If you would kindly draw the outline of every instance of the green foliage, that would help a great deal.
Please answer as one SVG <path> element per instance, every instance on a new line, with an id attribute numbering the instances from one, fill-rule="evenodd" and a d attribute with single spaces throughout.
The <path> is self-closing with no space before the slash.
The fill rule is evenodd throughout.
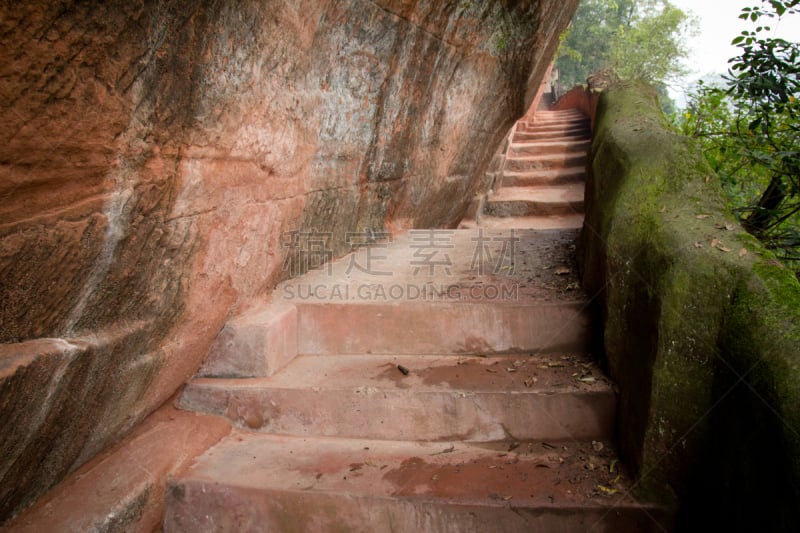
<path id="1" fill-rule="evenodd" d="M 563 37 L 556 64 L 558 68 L 562 86 L 568 88 L 584 82 L 590 73 L 604 69 L 612 69 L 622 80 L 640 80 L 661 85 L 684 73 L 680 61 L 688 55 L 683 38 L 693 29 L 693 20 L 667 0 L 583 0 L 579 6 L 570 28 Z"/>
<path id="2" fill-rule="evenodd" d="M 701 84 L 690 98 L 687 112 L 677 120 L 679 130 L 700 140 L 707 159 L 719 176 L 728 200 L 746 230 L 761 240 L 800 273 L 800 126 L 797 119 L 800 114 L 800 44 L 768 36 L 771 28 L 762 22 L 766 19 L 798 14 L 799 0 L 767 0 L 760 7 L 744 8 L 739 18 L 758 24 L 754 31 L 745 31 L 733 41 L 741 50 L 740 55 L 730 60 L 731 68 L 724 87 L 709 87 Z"/>

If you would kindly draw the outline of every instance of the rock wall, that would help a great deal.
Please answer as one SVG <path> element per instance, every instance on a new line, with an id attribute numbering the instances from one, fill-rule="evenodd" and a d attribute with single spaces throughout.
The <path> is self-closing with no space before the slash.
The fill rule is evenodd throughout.
<path id="1" fill-rule="evenodd" d="M 0 523 L 139 422 L 195 372 L 226 319 L 268 293 L 277 281 L 348 250 L 348 231 L 364 235 L 413 227 L 453 227 L 459 222 L 503 133 L 525 110 L 578 1 L 307 0 L 46 2 L 4 2 L 0 11 L 0 346 Z"/>
<path id="2" fill-rule="evenodd" d="M 720 183 L 690 139 L 680 137 L 669 128 L 659 108 L 655 90 L 637 85 L 617 84 L 600 94 L 592 150 L 592 171 L 586 190 L 587 213 L 581 243 L 585 287 L 596 296 L 603 318 L 603 338 L 609 372 L 620 388 L 619 440 L 624 460 L 636 471 L 638 489 L 669 504 L 680 502 L 677 531 L 795 531 L 800 520 L 800 373 L 800 285 L 792 272 L 743 229 L 724 205 Z"/>

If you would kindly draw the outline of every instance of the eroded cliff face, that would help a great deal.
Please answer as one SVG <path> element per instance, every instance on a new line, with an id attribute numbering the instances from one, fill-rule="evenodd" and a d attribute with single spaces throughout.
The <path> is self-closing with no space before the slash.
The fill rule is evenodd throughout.
<path id="1" fill-rule="evenodd" d="M 318 233 L 327 255 L 348 251 L 347 232 L 362 234 L 413 227 L 452 227 L 460 220 L 499 141 L 529 102 L 578 0 L 505 1 L 421 0 L 121 1 L 105 2 L 4 2 L 0 15 L 0 349 L 0 523 L 161 405 L 195 372 L 226 319 L 269 292 L 277 281 L 314 263 L 298 247 L 298 237 Z"/>

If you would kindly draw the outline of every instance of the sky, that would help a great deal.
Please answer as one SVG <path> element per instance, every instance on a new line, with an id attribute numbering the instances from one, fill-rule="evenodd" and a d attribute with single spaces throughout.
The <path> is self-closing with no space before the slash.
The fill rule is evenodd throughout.
<path id="1" fill-rule="evenodd" d="M 759 6 L 759 0 L 669 0 L 676 6 L 698 18 L 699 22 L 699 32 L 690 40 L 690 55 L 687 65 L 691 71 L 684 81 L 683 86 L 670 89 L 671 95 L 679 105 L 683 105 L 685 89 L 693 85 L 696 80 L 709 74 L 726 72 L 728 67 L 728 59 L 738 54 L 738 49 L 729 43 L 745 29 L 754 29 L 755 25 L 737 18 L 743 7 Z M 776 36 L 793 41 L 800 40 L 800 14 L 783 18 L 779 23 L 769 24 Z"/>

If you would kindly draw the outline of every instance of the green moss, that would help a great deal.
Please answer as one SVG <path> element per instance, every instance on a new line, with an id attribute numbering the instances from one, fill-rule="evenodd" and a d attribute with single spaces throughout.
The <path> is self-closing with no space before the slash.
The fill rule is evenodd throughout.
<path id="1" fill-rule="evenodd" d="M 643 86 L 621 85 L 608 89 L 599 101 L 593 145 L 592 175 L 587 185 L 587 218 L 580 245 L 586 288 L 603 293 L 604 341 L 608 366 L 620 389 L 620 448 L 639 476 L 639 486 L 648 496 L 669 503 L 675 495 L 682 501 L 680 528 L 691 530 L 749 527 L 787 532 L 799 514 L 796 505 L 800 476 L 800 288 L 792 273 L 781 267 L 759 243 L 743 231 L 724 227 L 735 220 L 725 208 L 719 182 L 692 143 L 666 129 L 653 91 Z M 761 514 L 765 507 L 772 512 L 767 520 Z M 767 483 L 767 471 L 776 481 Z"/>

